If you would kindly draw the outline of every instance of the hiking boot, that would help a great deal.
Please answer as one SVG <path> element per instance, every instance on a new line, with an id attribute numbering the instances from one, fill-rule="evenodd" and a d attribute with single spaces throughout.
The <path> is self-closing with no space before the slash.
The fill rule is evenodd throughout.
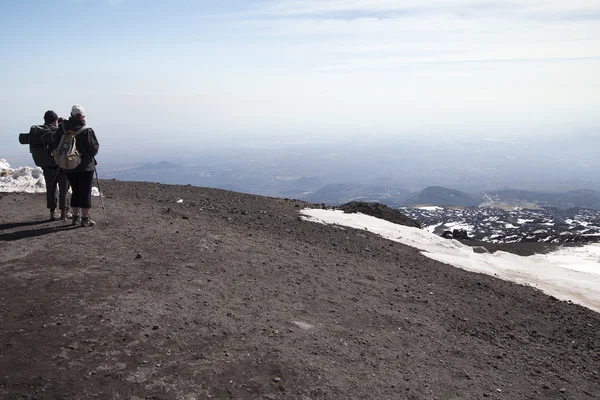
<path id="1" fill-rule="evenodd" d="M 50 212 L 50 221 L 54 221 L 57 220 L 57 214 L 55 209 L 51 209 Z"/>
<path id="2" fill-rule="evenodd" d="M 72 224 L 73 226 L 77 225 L 81 223 L 81 218 L 79 214 L 73 214 L 71 218 L 72 218 Z"/>
<path id="3" fill-rule="evenodd" d="M 66 221 L 68 216 L 67 215 L 66 211 L 64 209 L 62 210 L 61 211 L 60 216 L 60 220 L 62 221 Z"/>
<path id="4" fill-rule="evenodd" d="M 81 221 L 81 227 L 90 227 L 95 225 L 95 221 L 92 220 L 88 217 L 83 217 Z"/>

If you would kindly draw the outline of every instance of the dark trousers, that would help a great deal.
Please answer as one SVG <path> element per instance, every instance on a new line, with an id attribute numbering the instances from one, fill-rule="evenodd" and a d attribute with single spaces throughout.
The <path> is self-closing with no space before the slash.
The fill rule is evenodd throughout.
<path id="1" fill-rule="evenodd" d="M 71 207 L 90 208 L 92 204 L 91 200 L 92 182 L 94 174 L 94 171 L 85 171 L 81 172 L 67 172 L 66 175 L 73 191 L 71 198 Z"/>
<path id="2" fill-rule="evenodd" d="M 66 199 L 69 188 L 69 184 L 66 176 L 63 170 L 61 170 L 57 167 L 42 167 L 43 172 L 46 185 L 46 192 L 47 208 L 53 210 L 57 208 L 57 196 L 58 198 L 58 206 L 60 210 L 65 210 L 66 206 Z M 58 193 L 57 190 L 57 185 L 58 187 Z"/>

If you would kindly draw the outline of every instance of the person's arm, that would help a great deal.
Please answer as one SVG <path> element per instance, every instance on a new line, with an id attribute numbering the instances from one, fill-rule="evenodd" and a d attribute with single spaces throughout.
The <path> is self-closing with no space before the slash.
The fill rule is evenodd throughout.
<path id="1" fill-rule="evenodd" d="M 98 154 L 99 148 L 99 144 L 94 131 L 90 128 L 88 132 L 88 153 L 93 157 Z"/>
<path id="2" fill-rule="evenodd" d="M 61 125 L 63 124 L 59 125 L 54 135 L 53 142 L 51 146 L 51 151 L 53 151 L 58 147 L 61 138 L 64 133 L 63 126 Z"/>

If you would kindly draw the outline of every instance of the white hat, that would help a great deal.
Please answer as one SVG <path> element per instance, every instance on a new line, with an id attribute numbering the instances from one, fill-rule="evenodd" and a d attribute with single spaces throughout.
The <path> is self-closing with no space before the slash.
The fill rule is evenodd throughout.
<path id="1" fill-rule="evenodd" d="M 83 107 L 83 106 L 77 104 L 73 106 L 71 112 L 71 116 L 76 117 L 74 116 L 80 115 L 83 117 L 85 117 L 85 110 Z"/>

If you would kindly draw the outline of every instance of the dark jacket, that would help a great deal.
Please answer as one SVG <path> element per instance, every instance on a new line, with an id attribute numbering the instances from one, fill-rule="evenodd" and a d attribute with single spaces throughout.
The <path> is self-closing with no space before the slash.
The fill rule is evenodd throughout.
<path id="1" fill-rule="evenodd" d="M 76 147 L 81 156 L 82 160 L 79 166 L 73 169 L 67 170 L 67 172 L 74 172 L 95 171 L 95 165 L 94 156 L 98 153 L 99 145 L 95 134 L 92 128 L 88 128 L 80 133 L 76 137 Z M 76 131 L 84 126 L 84 122 L 71 118 L 68 120 L 63 122 L 58 128 L 54 137 L 54 141 L 53 148 L 56 149 L 60 142 L 61 138 L 64 134 L 65 130 Z"/>

